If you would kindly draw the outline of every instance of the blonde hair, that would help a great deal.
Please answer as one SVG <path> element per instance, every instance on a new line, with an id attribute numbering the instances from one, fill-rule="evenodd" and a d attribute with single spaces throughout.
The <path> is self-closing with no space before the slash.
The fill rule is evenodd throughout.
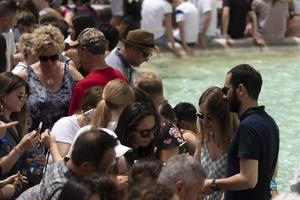
<path id="1" fill-rule="evenodd" d="M 34 30 L 33 35 L 34 33 L 33 40 L 33 48 L 35 52 L 37 55 L 41 55 L 46 49 L 50 48 L 54 48 L 58 50 L 58 54 L 60 54 L 63 52 L 64 48 L 64 37 L 59 29 L 51 25 L 44 25 L 46 26 L 41 26 L 38 28 Z"/>
<path id="2" fill-rule="evenodd" d="M 146 92 L 152 97 L 156 95 L 162 95 L 163 93 L 163 86 L 162 81 L 158 74 L 157 74 L 153 72 L 143 72 L 137 77 L 135 82 L 135 86 L 145 91 Z"/>
<path id="3" fill-rule="evenodd" d="M 107 84 L 104 88 L 102 96 L 102 100 L 98 103 L 92 121 L 92 126 L 93 128 L 100 127 L 107 127 L 108 124 L 111 119 L 111 110 L 115 109 L 116 110 L 126 106 L 127 105 L 135 100 L 135 98 L 133 90 L 125 81 L 119 79 L 115 79 L 107 83 Z"/>
<path id="4" fill-rule="evenodd" d="M 21 52 L 25 59 L 27 57 L 28 53 L 30 50 L 31 49 L 32 49 L 34 45 L 33 46 L 33 41 L 34 35 L 31 33 L 25 33 L 20 36 Z"/>

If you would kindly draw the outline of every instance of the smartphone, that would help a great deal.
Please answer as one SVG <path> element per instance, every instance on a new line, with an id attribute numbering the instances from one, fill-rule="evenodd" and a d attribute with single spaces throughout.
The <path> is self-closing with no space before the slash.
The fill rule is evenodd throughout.
<path id="1" fill-rule="evenodd" d="M 43 123 L 44 122 L 40 122 L 38 128 L 36 130 L 38 136 L 39 134 L 40 139 L 41 138 L 41 134 L 40 134 L 42 129 Z"/>
<path id="2" fill-rule="evenodd" d="M 187 145 L 186 141 L 182 143 L 179 145 L 179 154 L 186 153 L 187 151 Z"/>
<path id="3" fill-rule="evenodd" d="M 91 109 L 89 110 L 84 113 L 83 113 L 86 125 L 87 123 L 88 125 L 91 121 L 93 117 L 95 110 L 96 109 Z"/>

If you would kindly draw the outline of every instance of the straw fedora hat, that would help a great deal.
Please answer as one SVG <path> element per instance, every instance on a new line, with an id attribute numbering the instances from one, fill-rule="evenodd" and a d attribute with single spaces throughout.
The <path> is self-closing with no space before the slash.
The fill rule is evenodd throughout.
<path id="1" fill-rule="evenodd" d="M 141 29 L 137 29 L 135 30 L 129 31 L 127 35 L 126 39 L 123 39 L 123 42 L 128 44 L 143 48 L 150 48 L 157 49 L 157 48 L 154 43 L 154 35 L 153 33 L 146 30 Z"/>

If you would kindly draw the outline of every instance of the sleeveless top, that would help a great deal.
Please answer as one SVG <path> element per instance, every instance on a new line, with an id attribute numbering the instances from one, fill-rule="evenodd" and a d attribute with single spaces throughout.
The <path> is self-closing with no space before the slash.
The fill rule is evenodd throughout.
<path id="1" fill-rule="evenodd" d="M 212 160 L 208 152 L 207 144 L 207 140 L 205 140 L 203 145 L 201 149 L 201 163 L 206 173 L 208 179 L 213 179 L 224 178 L 226 175 L 226 171 L 227 153 L 224 154 L 215 160 Z M 222 192 L 214 192 L 214 193 L 205 197 L 204 200 L 220 200 L 222 195 Z"/>
<path id="2" fill-rule="evenodd" d="M 61 118 L 68 115 L 68 110 L 71 98 L 72 91 L 75 84 L 75 82 L 69 71 L 69 66 L 65 63 L 64 70 L 64 74 L 62 83 L 60 88 L 58 91 L 54 92 L 48 90 L 34 72 L 31 66 L 28 66 L 27 71 L 28 77 L 28 81 L 30 88 L 29 97 L 28 95 L 27 103 L 30 110 L 29 125 L 29 130 L 37 129 L 39 122 L 43 121 L 43 129 L 51 129 L 55 122 Z"/>

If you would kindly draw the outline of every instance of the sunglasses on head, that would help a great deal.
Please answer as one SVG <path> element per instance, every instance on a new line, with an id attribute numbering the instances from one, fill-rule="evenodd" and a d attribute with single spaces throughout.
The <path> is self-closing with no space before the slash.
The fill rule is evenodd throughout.
<path id="1" fill-rule="evenodd" d="M 197 116 L 201 121 L 205 119 L 206 117 L 206 120 L 211 121 L 213 121 L 214 118 L 213 117 L 211 114 L 206 114 L 199 112 L 196 113 Z"/>
<path id="2" fill-rule="evenodd" d="M 39 56 L 39 61 L 44 62 L 49 61 L 47 60 L 56 61 L 59 59 L 59 55 L 57 53 L 56 55 L 48 56 Z"/>
<path id="3" fill-rule="evenodd" d="M 146 138 L 152 136 L 150 135 L 156 131 L 156 126 L 152 127 L 154 128 L 148 129 L 144 129 L 140 130 L 134 129 L 132 130 L 140 134 L 142 138 Z"/>

